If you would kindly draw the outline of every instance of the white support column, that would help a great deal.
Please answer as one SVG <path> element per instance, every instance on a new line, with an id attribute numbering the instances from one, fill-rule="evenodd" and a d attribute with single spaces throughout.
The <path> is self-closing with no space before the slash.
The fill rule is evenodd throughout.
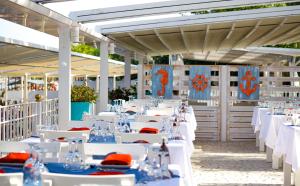
<path id="1" fill-rule="evenodd" d="M 5 106 L 9 105 L 8 104 L 8 86 L 9 80 L 8 82 L 8 77 L 5 77 L 5 92 L 4 96 Z"/>
<path id="2" fill-rule="evenodd" d="M 88 86 L 88 75 L 85 75 L 84 80 L 85 87 L 86 86 Z"/>
<path id="3" fill-rule="evenodd" d="M 143 62 L 144 63 L 142 58 L 139 59 L 138 69 L 138 73 L 137 88 L 137 97 L 138 99 L 142 99 L 144 97 L 143 90 L 143 86 L 144 78 L 143 80 L 144 76 L 143 77 L 144 73 L 144 66 Z"/>
<path id="4" fill-rule="evenodd" d="M 59 28 L 59 89 L 58 93 L 59 103 L 59 128 L 62 129 L 67 125 L 70 120 L 71 110 L 70 102 L 71 100 L 71 51 L 70 28 L 68 27 L 63 27 L 63 26 Z"/>
<path id="5" fill-rule="evenodd" d="M 25 74 L 24 77 L 24 89 L 23 102 L 28 102 L 28 96 L 29 98 L 28 94 L 29 96 L 28 83 L 28 74 Z"/>
<path id="6" fill-rule="evenodd" d="M 130 52 L 126 52 L 125 57 L 124 55 L 125 60 L 125 64 L 124 69 L 125 73 L 124 78 L 124 85 L 122 85 L 126 88 L 130 88 L 131 82 L 131 54 Z"/>
<path id="7" fill-rule="evenodd" d="M 116 75 L 113 75 L 113 90 L 116 90 Z"/>
<path id="8" fill-rule="evenodd" d="M 21 76 L 21 101 L 23 104 L 24 100 L 24 76 Z"/>
<path id="9" fill-rule="evenodd" d="M 99 110 L 98 109 L 98 108 L 100 104 L 100 96 L 99 98 L 100 92 L 100 77 L 98 74 L 96 77 L 96 83 L 95 81 L 96 85 L 96 90 L 95 90 L 97 95 L 98 95 L 96 102 L 95 113 L 96 114 L 101 111 Z"/>
<path id="10" fill-rule="evenodd" d="M 228 66 L 222 65 L 220 68 L 221 74 L 220 72 L 220 77 L 219 82 L 221 83 L 219 87 L 220 87 L 220 92 L 222 92 L 220 96 L 221 115 L 221 141 L 225 142 L 226 140 L 227 142 L 227 126 L 228 108 L 228 87 L 229 87 L 228 84 Z"/>
<path id="11" fill-rule="evenodd" d="M 101 55 L 100 53 L 101 60 L 100 77 L 100 90 L 99 94 L 100 100 L 100 104 L 101 105 L 97 106 L 97 112 L 101 112 L 106 111 L 108 102 L 108 72 L 109 68 L 108 59 L 108 42 L 106 41 L 101 41 L 100 46 Z"/>
<path id="12" fill-rule="evenodd" d="M 48 75 L 46 74 L 44 74 L 44 99 L 47 100 L 48 98 Z"/>

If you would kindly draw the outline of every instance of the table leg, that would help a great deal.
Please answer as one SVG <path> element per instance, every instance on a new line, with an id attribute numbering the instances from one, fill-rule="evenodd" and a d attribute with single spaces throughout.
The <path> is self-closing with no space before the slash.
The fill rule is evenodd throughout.
<path id="1" fill-rule="evenodd" d="M 272 157 L 272 168 L 275 169 L 280 169 L 278 168 L 282 167 L 282 157 L 279 157 L 273 154 Z"/>
<path id="2" fill-rule="evenodd" d="M 291 186 L 291 173 L 292 169 L 291 165 L 287 163 L 284 161 L 283 167 L 284 175 L 284 184 L 282 185 L 287 186 Z"/>
<path id="3" fill-rule="evenodd" d="M 260 152 L 264 152 L 265 150 L 265 144 L 263 140 L 259 139 L 259 150 Z"/>
<path id="4" fill-rule="evenodd" d="M 256 147 L 259 147 L 259 131 L 257 131 L 256 134 Z"/>
<path id="5" fill-rule="evenodd" d="M 271 147 L 266 146 L 266 161 L 268 162 L 272 162 L 272 157 L 273 149 L 269 148 Z"/>

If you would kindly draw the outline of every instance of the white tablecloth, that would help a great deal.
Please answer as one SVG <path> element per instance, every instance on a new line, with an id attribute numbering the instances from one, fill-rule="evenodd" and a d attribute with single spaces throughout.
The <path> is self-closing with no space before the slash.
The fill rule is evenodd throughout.
<path id="1" fill-rule="evenodd" d="M 146 185 L 149 186 L 185 186 L 184 181 L 182 178 L 171 178 L 173 179 L 162 180 L 150 182 L 149 181 Z M 136 184 L 136 186 L 139 186 L 139 184 Z M 144 186 L 145 186 L 144 184 L 140 184 Z"/>
<path id="2" fill-rule="evenodd" d="M 190 159 L 190 157 L 186 148 L 186 141 L 179 140 L 181 141 L 170 141 L 167 145 L 167 146 L 169 150 L 171 162 L 173 164 L 179 165 L 182 171 L 184 178 L 185 185 L 190 186 L 194 185 L 193 184 L 193 176 L 192 167 Z"/>
<path id="3" fill-rule="evenodd" d="M 262 119 L 264 115 L 268 112 L 271 112 L 271 109 L 269 108 L 254 107 L 254 109 L 252 119 L 251 125 L 252 125 L 254 129 L 254 133 L 255 133 L 260 130 L 262 123 Z"/>
<path id="4" fill-rule="evenodd" d="M 286 160 L 285 158 L 286 163 L 290 164 L 291 165 L 294 172 L 300 170 L 300 127 L 298 126 L 290 126 L 289 127 L 290 123 L 283 123 L 285 124 L 281 124 L 279 130 L 278 135 L 273 153 L 277 156 L 279 157 L 283 155 L 286 155 Z"/>
<path id="5" fill-rule="evenodd" d="M 286 116 L 284 115 L 276 115 L 265 113 L 262 117 L 262 124 L 260 130 L 259 138 L 269 147 L 273 149 L 274 149 L 276 140 L 278 135 L 279 128 L 282 123 L 286 122 Z"/>

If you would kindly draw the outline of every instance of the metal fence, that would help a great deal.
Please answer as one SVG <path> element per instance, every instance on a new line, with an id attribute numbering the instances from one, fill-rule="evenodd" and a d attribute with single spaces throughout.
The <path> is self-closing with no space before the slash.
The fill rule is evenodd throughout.
<path id="1" fill-rule="evenodd" d="M 53 99 L 49 100 L 45 100 L 40 102 L 31 102 L 12 105 L 4 106 L 0 106 L 0 140 L 5 141 L 12 141 L 21 140 L 29 137 L 36 132 L 37 128 L 42 125 L 56 125 L 58 122 L 58 99 Z"/>

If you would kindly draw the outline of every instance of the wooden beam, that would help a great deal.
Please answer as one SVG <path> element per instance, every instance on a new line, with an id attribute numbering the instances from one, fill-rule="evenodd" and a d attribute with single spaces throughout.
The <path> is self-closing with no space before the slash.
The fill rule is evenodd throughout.
<path id="1" fill-rule="evenodd" d="M 186 49 L 187 49 L 188 52 L 190 52 L 190 50 L 188 42 L 185 34 L 183 28 L 180 28 L 180 32 L 182 37 L 182 39 Z"/>
<path id="2" fill-rule="evenodd" d="M 156 35 L 159 39 L 161 42 L 165 47 L 166 48 L 170 51 L 173 50 L 171 48 L 167 43 L 162 37 L 156 29 L 154 29 L 154 31 Z"/>
<path id="3" fill-rule="evenodd" d="M 285 39 L 286 41 L 286 36 L 293 33 L 299 29 L 300 29 L 300 25 L 299 25 L 295 27 L 290 30 L 283 35 L 274 39 L 274 40 L 268 42 L 265 44 L 271 45 L 283 42 Z"/>
<path id="4" fill-rule="evenodd" d="M 205 36 L 202 50 L 202 54 L 204 52 L 206 48 L 208 38 L 207 40 L 207 38 L 209 33 L 209 29 L 210 29 L 209 25 L 207 25 L 206 28 Z"/>
<path id="5" fill-rule="evenodd" d="M 218 52 L 220 48 L 226 40 L 230 38 L 235 28 L 235 23 L 233 23 L 230 30 L 229 31 L 226 36 L 222 41 L 218 47 L 217 50 Z"/>
<path id="6" fill-rule="evenodd" d="M 279 25 L 278 25 L 273 29 L 269 32 L 268 32 L 265 34 L 259 37 L 247 45 L 250 46 L 255 43 L 259 43 L 256 45 L 260 45 L 258 46 L 265 44 L 264 39 L 271 36 L 281 28 L 282 28 L 287 20 L 287 17 L 285 17 L 280 23 Z"/>
<path id="7" fill-rule="evenodd" d="M 236 46 L 240 45 L 240 44 L 256 32 L 256 31 L 260 25 L 262 21 L 260 20 L 258 21 L 257 21 L 255 25 L 251 31 L 243 38 L 236 43 L 232 48 L 236 48 Z"/>
<path id="8" fill-rule="evenodd" d="M 148 44 L 143 41 L 135 36 L 134 34 L 130 33 L 128 33 L 130 37 L 140 44 L 141 45 L 146 48 L 152 51 L 152 52 L 157 50 L 155 50 L 155 49 Z"/>

